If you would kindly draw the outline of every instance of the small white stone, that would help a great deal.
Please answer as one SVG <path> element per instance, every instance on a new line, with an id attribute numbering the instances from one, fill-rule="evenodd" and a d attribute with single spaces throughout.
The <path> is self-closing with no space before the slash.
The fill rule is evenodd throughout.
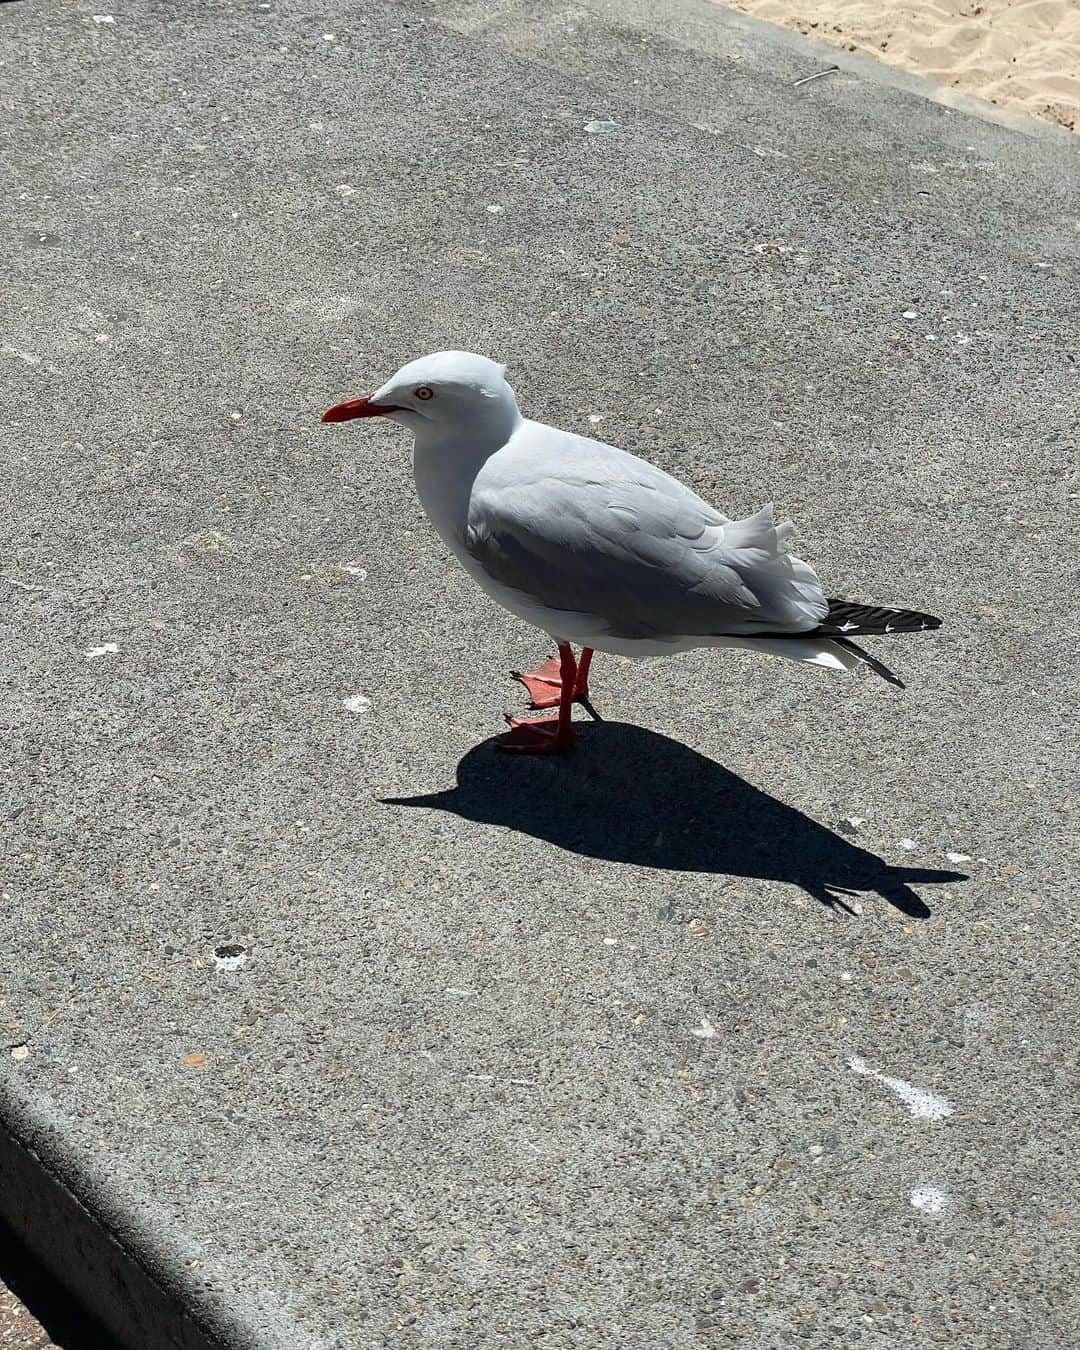
<path id="1" fill-rule="evenodd" d="M 101 14 L 103 15 L 92 15 L 92 22 L 97 25 L 113 25 L 115 22 L 114 16 Z"/>
<path id="2" fill-rule="evenodd" d="M 12 1048 L 10 1054 L 12 1059 L 17 1062 L 24 1061 L 28 1056 L 30 1048 L 26 1045 L 22 1045 Z"/>
<path id="3" fill-rule="evenodd" d="M 589 423 L 593 425 L 599 424 L 602 420 L 602 415 L 595 414 L 591 414 L 588 418 Z"/>
<path id="4" fill-rule="evenodd" d="M 602 939 L 604 945 L 611 946 L 618 945 L 618 939 L 611 937 L 606 937 Z"/>
<path id="5" fill-rule="evenodd" d="M 328 33 L 322 35 L 322 40 L 329 42 L 334 42 L 336 39 L 336 35 Z"/>
<path id="6" fill-rule="evenodd" d="M 916 310 L 908 310 L 903 312 L 902 317 L 906 320 L 914 320 L 919 316 Z"/>
<path id="7" fill-rule="evenodd" d="M 88 659 L 92 659 L 111 654 L 117 654 L 120 649 L 118 644 L 114 642 L 108 642 L 97 647 L 93 647 L 86 650 L 84 654 Z"/>
<path id="8" fill-rule="evenodd" d="M 246 964 L 248 957 L 246 950 L 236 954 L 224 956 L 214 955 L 215 970 L 225 973 L 231 973 L 239 970 Z"/>
<path id="9" fill-rule="evenodd" d="M 691 1030 L 691 1034 L 696 1037 L 702 1039 L 710 1039 L 717 1038 L 720 1034 L 708 1018 L 703 1017 L 701 1021 L 700 1026 Z"/>
<path id="10" fill-rule="evenodd" d="M 949 861 L 955 864 L 971 861 L 971 856 L 961 852 L 947 851 L 946 856 Z"/>
<path id="11" fill-rule="evenodd" d="M 369 712 L 371 700 L 361 694 L 356 694 L 343 699 L 343 705 L 346 710 L 353 713 L 362 714 Z"/>
<path id="12" fill-rule="evenodd" d="M 359 565 L 353 564 L 343 564 L 340 569 L 348 575 L 356 578 L 360 580 L 366 579 L 368 575 L 367 569 Z"/>
<path id="13" fill-rule="evenodd" d="M 853 978 L 851 971 L 842 971 L 839 976 L 840 982 L 851 982 Z"/>
<path id="14" fill-rule="evenodd" d="M 348 184 L 340 184 L 334 188 L 335 194 L 342 198 L 346 198 L 356 194 L 356 189 L 352 186 Z"/>
<path id="15" fill-rule="evenodd" d="M 486 208 L 489 213 L 494 214 L 501 214 L 505 210 L 504 206 L 498 203 L 491 203 Z"/>
<path id="16" fill-rule="evenodd" d="M 903 838 L 898 841 L 900 847 L 907 851 L 912 851 L 918 848 L 918 843 L 913 839 L 907 838 Z"/>
<path id="17" fill-rule="evenodd" d="M 622 123 L 613 119 L 596 119 L 588 122 L 584 124 L 584 130 L 591 134 L 609 134 L 617 131 L 622 128 Z"/>

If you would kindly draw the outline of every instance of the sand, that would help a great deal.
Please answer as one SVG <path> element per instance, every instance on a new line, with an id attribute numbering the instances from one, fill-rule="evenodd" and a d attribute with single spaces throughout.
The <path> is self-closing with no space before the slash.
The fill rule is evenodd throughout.
<path id="1" fill-rule="evenodd" d="M 0 1282 L 0 1350 L 57 1350 L 49 1336 L 21 1302 L 4 1284 Z"/>
<path id="2" fill-rule="evenodd" d="M 1000 106 L 1038 116 L 1076 132 L 1080 130 L 1080 0 L 912 0 L 904 5 L 874 0 L 728 0 L 735 9 L 901 67 L 966 93 L 976 95 Z"/>

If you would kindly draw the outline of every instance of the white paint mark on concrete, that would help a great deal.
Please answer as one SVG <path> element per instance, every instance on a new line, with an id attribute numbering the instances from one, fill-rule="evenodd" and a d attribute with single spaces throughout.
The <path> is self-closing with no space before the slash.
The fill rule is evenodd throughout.
<path id="1" fill-rule="evenodd" d="M 747 149 L 759 157 L 764 158 L 772 157 L 782 159 L 789 159 L 790 156 L 774 148 L 761 145 L 746 145 L 740 144 L 740 148 Z"/>
<path id="2" fill-rule="evenodd" d="M 954 1108 L 948 1101 L 926 1089 L 916 1087 L 902 1079 L 883 1074 L 873 1069 L 860 1056 L 852 1056 L 848 1061 L 848 1066 L 856 1073 L 873 1078 L 889 1088 L 903 1101 L 912 1115 L 922 1119 L 938 1120 L 953 1115 Z"/>
<path id="3" fill-rule="evenodd" d="M 28 351 L 24 351 L 10 344 L 4 344 L 0 349 L 0 353 L 22 361 L 27 364 L 33 366 L 40 364 L 42 358 Z"/>
<path id="4" fill-rule="evenodd" d="M 346 710 L 353 713 L 362 714 L 366 713 L 370 710 L 371 702 L 367 697 L 362 694 L 356 694 L 343 699 L 343 705 Z"/>
<path id="5" fill-rule="evenodd" d="M 86 658 L 91 659 L 118 653 L 120 649 L 118 644 L 114 642 L 108 642 L 96 647 L 88 648 L 84 654 Z"/>
<path id="6" fill-rule="evenodd" d="M 936 1214 L 945 1210 L 951 1202 L 948 1195 L 936 1187 L 922 1186 L 913 1189 L 910 1194 L 910 1202 L 913 1207 L 925 1213 Z"/>

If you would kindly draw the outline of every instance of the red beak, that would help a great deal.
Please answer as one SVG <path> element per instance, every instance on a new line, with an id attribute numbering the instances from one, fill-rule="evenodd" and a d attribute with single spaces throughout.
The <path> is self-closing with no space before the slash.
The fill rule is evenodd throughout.
<path id="1" fill-rule="evenodd" d="M 381 416 L 400 409 L 395 405 L 379 405 L 372 403 L 369 397 L 364 396 L 345 401 L 333 406 L 322 415 L 321 422 L 340 422 L 357 418 Z"/>

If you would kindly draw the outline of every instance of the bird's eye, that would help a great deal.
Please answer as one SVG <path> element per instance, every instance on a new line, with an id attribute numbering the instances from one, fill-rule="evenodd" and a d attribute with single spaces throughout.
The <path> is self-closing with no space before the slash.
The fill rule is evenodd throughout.
<path id="1" fill-rule="evenodd" d="M 431 400 L 434 396 L 434 392 L 430 387 L 422 386 L 415 390 L 415 396 L 422 401 L 426 401 Z"/>

